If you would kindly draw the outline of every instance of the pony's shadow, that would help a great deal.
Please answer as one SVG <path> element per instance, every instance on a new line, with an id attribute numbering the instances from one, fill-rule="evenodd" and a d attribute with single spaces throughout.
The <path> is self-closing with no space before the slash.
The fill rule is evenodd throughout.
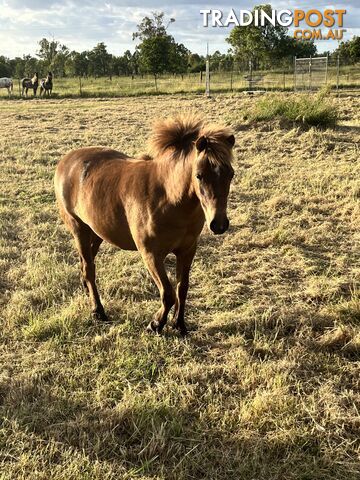
<path id="1" fill-rule="evenodd" d="M 328 471 L 333 475 L 343 477 L 344 469 L 340 463 L 331 464 L 321 448 L 320 436 L 310 431 L 301 437 L 301 446 L 291 438 L 279 440 L 268 434 L 268 426 L 264 422 L 257 435 L 226 428 L 210 428 L 205 423 L 197 401 L 182 404 L 168 405 L 159 397 L 158 403 L 132 402 L 120 396 L 117 401 L 111 400 L 107 406 L 97 407 L 83 396 L 73 398 L 67 393 L 54 395 L 58 377 L 40 372 L 36 375 L 27 377 L 23 375 L 1 383 L 0 410 L 6 420 L 2 428 L 10 430 L 15 423 L 22 433 L 24 444 L 22 448 L 26 449 L 28 440 L 34 450 L 34 465 L 37 460 L 42 446 L 50 444 L 53 452 L 48 459 L 47 469 L 68 461 L 69 450 L 95 464 L 99 472 L 104 464 L 110 463 L 118 474 L 126 469 L 130 471 L 140 470 L 149 475 L 158 475 L 159 470 L 171 473 L 182 463 L 181 472 L 183 477 L 209 479 L 216 477 L 238 480 L 240 471 L 251 471 L 251 478 L 264 478 L 269 475 L 281 464 L 291 466 L 291 473 L 310 472 L 317 468 Z M 216 385 L 219 379 L 217 371 L 205 370 L 192 373 L 189 382 L 197 388 L 199 398 L 207 393 L 210 385 Z M 222 375 L 226 391 L 236 391 L 239 387 L 231 376 Z M 161 380 L 161 376 L 151 381 L 154 388 Z M 208 463 L 200 461 L 211 457 L 211 471 Z M 124 400 L 127 409 L 113 407 L 121 405 Z M 160 432 L 166 443 L 158 440 Z M 14 462 L 17 457 L 9 457 L 9 462 Z M 124 391 L 129 387 L 125 381 Z M 191 461 L 184 461 L 188 455 Z M 223 449 L 226 444 L 226 457 Z M 238 390 L 242 397 L 245 393 Z"/>

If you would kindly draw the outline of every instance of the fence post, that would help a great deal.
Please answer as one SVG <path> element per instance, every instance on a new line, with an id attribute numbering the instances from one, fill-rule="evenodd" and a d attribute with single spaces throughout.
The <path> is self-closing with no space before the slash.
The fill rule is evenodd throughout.
<path id="1" fill-rule="evenodd" d="M 312 57 L 310 54 L 309 67 L 309 90 L 311 90 L 311 81 L 312 65 Z"/>
<path id="2" fill-rule="evenodd" d="M 249 62 L 249 89 L 252 90 L 253 88 L 253 74 L 252 76 L 253 70 L 253 66 L 252 59 L 250 59 Z"/>
<path id="3" fill-rule="evenodd" d="M 233 70 L 232 68 L 230 75 L 230 91 L 233 92 Z"/>
<path id="4" fill-rule="evenodd" d="M 156 73 L 154 76 L 155 82 L 155 86 L 156 92 L 158 92 L 157 79 Z"/>
<path id="5" fill-rule="evenodd" d="M 19 95 L 21 98 L 21 81 L 19 78 L 18 82 L 19 90 Z"/>
<path id="6" fill-rule="evenodd" d="M 294 58 L 294 77 L 293 81 L 294 85 L 294 90 L 295 92 L 297 87 L 296 84 L 296 61 L 297 57 L 295 55 Z"/>
<path id="7" fill-rule="evenodd" d="M 326 58 L 326 62 L 325 77 L 325 85 L 327 85 L 328 70 L 328 66 L 329 54 L 327 54 Z"/>
<path id="8" fill-rule="evenodd" d="M 81 97 L 82 95 L 82 85 L 81 76 L 79 76 L 79 93 Z"/>
<path id="9" fill-rule="evenodd" d="M 336 88 L 338 92 L 339 86 L 339 53 L 337 56 L 337 61 L 336 78 Z"/>
<path id="10" fill-rule="evenodd" d="M 285 70 L 283 70 L 283 89 L 285 92 Z"/>
<path id="11" fill-rule="evenodd" d="M 206 62 L 206 84 L 205 95 L 208 97 L 210 97 L 210 74 L 209 63 L 209 59 L 207 59 Z"/>

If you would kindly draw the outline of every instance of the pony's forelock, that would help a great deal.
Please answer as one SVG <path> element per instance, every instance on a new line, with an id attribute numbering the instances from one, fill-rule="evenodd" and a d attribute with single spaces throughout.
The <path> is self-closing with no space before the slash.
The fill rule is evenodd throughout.
<path id="1" fill-rule="evenodd" d="M 212 124 L 204 127 L 200 132 L 200 136 L 204 136 L 207 141 L 207 145 L 205 151 L 207 157 L 210 162 L 215 165 L 227 165 L 231 163 L 232 159 L 232 145 L 229 141 L 229 139 L 233 134 L 233 133 L 230 127 L 220 127 L 216 124 Z"/>
<path id="2" fill-rule="evenodd" d="M 230 164 L 232 157 L 231 151 L 232 147 L 228 140 L 232 133 L 230 127 L 220 127 L 217 125 L 211 125 L 205 126 L 202 118 L 195 114 L 189 114 L 158 121 L 154 124 L 152 134 L 149 140 L 149 154 L 158 162 L 165 162 L 171 159 L 176 160 L 180 158 L 185 158 L 194 150 L 196 140 L 203 136 L 205 137 L 207 142 L 206 151 L 207 156 L 210 162 L 215 165 L 224 164 Z"/>

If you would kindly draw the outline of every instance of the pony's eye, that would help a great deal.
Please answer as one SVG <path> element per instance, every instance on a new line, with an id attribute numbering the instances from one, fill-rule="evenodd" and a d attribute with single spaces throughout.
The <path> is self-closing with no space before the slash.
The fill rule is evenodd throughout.
<path id="1" fill-rule="evenodd" d="M 198 173 L 197 175 L 196 173 L 196 177 L 199 181 L 200 180 L 204 177 L 202 175 Z"/>

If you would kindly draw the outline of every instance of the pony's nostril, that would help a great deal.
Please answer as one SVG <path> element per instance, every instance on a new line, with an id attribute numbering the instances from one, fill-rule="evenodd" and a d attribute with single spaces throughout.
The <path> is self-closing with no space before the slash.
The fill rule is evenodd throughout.
<path id="1" fill-rule="evenodd" d="M 217 228 L 216 221 L 214 220 L 212 220 L 210 224 L 210 230 L 215 233 L 216 233 Z"/>
<path id="2" fill-rule="evenodd" d="M 227 218 L 224 222 L 224 223 L 221 224 L 215 220 L 211 220 L 213 221 L 210 223 L 210 229 L 213 233 L 218 234 L 223 234 L 229 227 L 229 221 Z"/>

